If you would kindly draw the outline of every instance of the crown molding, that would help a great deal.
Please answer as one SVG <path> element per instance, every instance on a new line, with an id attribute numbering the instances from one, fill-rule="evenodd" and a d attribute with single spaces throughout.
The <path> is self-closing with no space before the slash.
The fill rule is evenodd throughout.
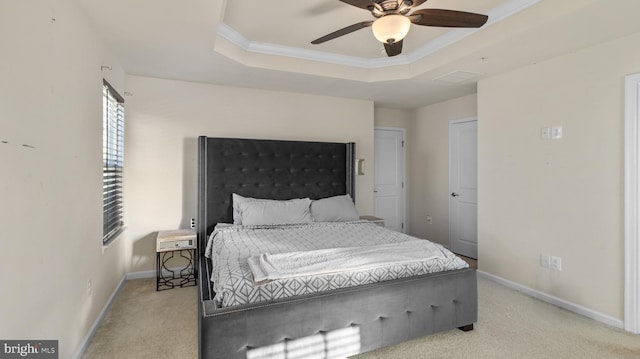
<path id="1" fill-rule="evenodd" d="M 450 31 L 428 43 L 417 49 L 408 55 L 410 62 L 414 62 L 434 53 L 439 50 L 463 39 L 468 36 L 473 34 L 481 29 L 458 28 Z M 535 4 L 543 0 L 510 0 L 494 8 L 487 13 L 489 20 L 482 28 L 486 28 Z"/>
<path id="2" fill-rule="evenodd" d="M 372 59 L 338 54 L 268 43 L 252 41 L 221 21 L 218 27 L 217 34 L 226 39 L 239 48 L 249 53 L 263 54 L 267 55 L 291 58 L 366 69 L 373 69 L 404 65 L 410 64 L 434 53 L 480 30 L 463 28 L 454 29 L 413 51 L 413 52 L 392 57 L 385 57 Z M 481 28 L 486 28 L 543 0 L 509 0 L 487 12 L 490 20 Z"/>

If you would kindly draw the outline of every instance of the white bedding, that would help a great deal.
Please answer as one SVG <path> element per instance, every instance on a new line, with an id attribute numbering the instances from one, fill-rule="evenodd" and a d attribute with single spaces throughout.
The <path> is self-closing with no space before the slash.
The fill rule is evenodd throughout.
<path id="1" fill-rule="evenodd" d="M 296 277 L 311 276 L 345 272 L 365 270 L 374 268 L 428 260 L 436 258 L 446 258 L 446 253 L 444 248 L 429 241 L 421 240 L 413 240 L 404 242 L 357 247 L 335 248 L 309 251 L 274 254 L 265 253 L 247 258 L 255 282 L 261 282 Z"/>
<path id="2" fill-rule="evenodd" d="M 468 264 L 440 245 L 386 229 L 366 221 L 334 223 L 311 223 L 296 225 L 258 226 L 218 226 L 211 235 L 205 252 L 207 257 L 211 258 L 213 267 L 211 278 L 217 304 L 222 307 L 259 302 L 313 293 L 430 273 L 465 268 Z M 276 254 L 323 250 L 331 252 L 341 252 L 335 248 L 349 248 L 353 255 L 358 252 L 358 248 L 365 249 L 377 246 L 416 240 L 431 245 L 433 251 L 440 252 L 437 256 L 428 258 L 354 269 L 344 272 L 332 272 L 315 275 L 307 274 L 272 280 L 260 285 L 255 283 L 248 263 L 250 257 L 266 254 Z"/>

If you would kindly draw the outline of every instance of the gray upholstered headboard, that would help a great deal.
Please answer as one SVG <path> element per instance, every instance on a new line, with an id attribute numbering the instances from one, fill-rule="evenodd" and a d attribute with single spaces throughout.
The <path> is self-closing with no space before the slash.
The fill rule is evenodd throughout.
<path id="1" fill-rule="evenodd" d="M 355 143 L 308 142 L 223 138 L 213 138 L 202 136 L 198 140 L 198 230 L 200 254 L 204 251 L 207 236 L 219 222 L 232 223 L 232 211 L 231 196 L 233 192 L 248 197 L 280 199 L 302 198 L 307 197 L 315 199 L 344 194 L 350 194 L 355 200 L 354 181 L 354 165 Z"/>

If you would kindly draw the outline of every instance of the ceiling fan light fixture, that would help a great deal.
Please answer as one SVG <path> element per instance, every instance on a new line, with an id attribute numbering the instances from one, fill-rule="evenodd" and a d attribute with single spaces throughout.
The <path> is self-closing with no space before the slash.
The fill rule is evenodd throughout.
<path id="1" fill-rule="evenodd" d="M 408 17 L 401 15 L 397 15 L 387 15 L 377 19 L 372 25 L 372 31 L 377 40 L 383 43 L 393 43 L 401 41 L 407 35 L 410 28 L 411 22 Z"/>

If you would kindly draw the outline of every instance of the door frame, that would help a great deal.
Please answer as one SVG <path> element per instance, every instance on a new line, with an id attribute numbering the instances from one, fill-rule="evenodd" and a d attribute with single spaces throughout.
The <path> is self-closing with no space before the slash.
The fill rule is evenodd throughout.
<path id="1" fill-rule="evenodd" d="M 625 76 L 625 204 L 625 283 L 624 306 L 624 330 L 640 335 L 640 252 L 639 229 L 640 221 L 638 217 L 640 213 L 640 101 L 640 73 Z"/>
<path id="2" fill-rule="evenodd" d="M 374 147 L 375 145 L 375 130 L 380 130 L 393 131 L 400 132 L 402 136 L 402 140 L 404 144 L 402 147 L 401 166 L 402 167 L 401 174 L 401 179 L 404 184 L 401 194 L 403 205 L 401 217 L 404 228 L 401 229 L 403 233 L 409 233 L 409 224 L 407 220 L 409 211 L 409 204 L 407 200 L 407 187 L 406 174 L 407 170 L 406 163 L 406 150 L 407 146 L 406 137 L 406 128 L 396 127 L 374 126 Z M 374 187 L 375 185 L 375 170 L 374 172 Z M 374 213 L 375 211 L 375 199 L 374 201 Z M 374 167 L 375 165 L 375 158 L 374 160 Z M 374 151 L 375 153 L 375 146 Z M 374 195 L 375 198 L 375 192 Z"/>
<path id="3" fill-rule="evenodd" d="M 448 199 L 449 233 L 448 244 L 449 242 L 449 248 L 451 248 L 451 242 L 452 238 L 451 233 L 453 233 L 453 222 L 451 219 L 451 215 L 452 211 L 450 194 L 454 191 L 451 187 L 452 169 L 452 162 L 451 164 L 452 156 L 451 157 L 452 149 L 452 143 L 451 139 L 452 133 L 452 126 L 457 124 L 469 122 L 478 122 L 478 118 L 474 116 L 475 117 L 471 117 L 454 120 L 450 120 L 448 126 L 449 134 L 448 132 L 449 152 L 449 158 L 448 162 L 449 166 L 448 173 L 448 190 L 447 195 Z M 476 257 L 480 256 L 476 252 Z M 477 261 L 480 258 L 476 258 Z M 477 240 L 476 245 L 478 246 Z"/>

